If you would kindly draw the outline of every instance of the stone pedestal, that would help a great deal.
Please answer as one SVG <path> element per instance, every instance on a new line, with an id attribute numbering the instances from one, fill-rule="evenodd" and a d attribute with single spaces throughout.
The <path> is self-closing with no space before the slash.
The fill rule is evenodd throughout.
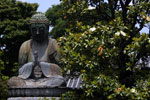
<path id="1" fill-rule="evenodd" d="M 58 88 L 9 88 L 8 92 L 9 98 L 6 100 L 48 100 L 46 99 L 53 100 L 59 100 L 59 97 L 63 94 L 68 91 L 69 91 L 73 90 L 69 88 L 60 88 L 56 87 Z M 54 98 L 56 99 L 53 99 Z"/>
<path id="2" fill-rule="evenodd" d="M 6 99 L 8 100 L 59 100 L 61 98 L 57 97 L 12 97 L 10 98 Z"/>

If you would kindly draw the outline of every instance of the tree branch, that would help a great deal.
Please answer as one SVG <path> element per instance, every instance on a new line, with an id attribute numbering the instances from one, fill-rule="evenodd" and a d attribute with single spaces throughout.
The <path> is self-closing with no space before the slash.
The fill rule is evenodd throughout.
<path id="1" fill-rule="evenodd" d="M 115 10 L 117 6 L 117 0 L 113 0 L 112 2 L 112 0 L 108 0 L 111 12 L 111 16 L 113 20 L 115 17 Z"/>
<path id="2" fill-rule="evenodd" d="M 126 21 L 127 17 L 126 19 L 127 15 L 128 8 L 127 8 L 129 4 L 131 1 L 132 0 L 126 0 L 125 5 L 122 0 L 120 0 L 121 7 L 122 9 L 122 14 L 124 23 L 126 26 L 127 19 Z"/>

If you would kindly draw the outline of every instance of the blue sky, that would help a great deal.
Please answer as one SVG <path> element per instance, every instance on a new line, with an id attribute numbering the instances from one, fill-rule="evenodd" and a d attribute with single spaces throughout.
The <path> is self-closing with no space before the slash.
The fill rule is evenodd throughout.
<path id="1" fill-rule="evenodd" d="M 31 3 L 38 3 L 39 5 L 39 6 L 37 10 L 38 11 L 45 13 L 47 9 L 51 7 L 52 5 L 56 5 L 60 3 L 60 0 L 17 0 L 20 1 Z"/>

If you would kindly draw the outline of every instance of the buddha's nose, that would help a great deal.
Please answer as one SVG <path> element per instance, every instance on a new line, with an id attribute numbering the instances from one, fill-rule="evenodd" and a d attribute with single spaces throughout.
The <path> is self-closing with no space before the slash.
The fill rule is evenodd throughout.
<path id="1" fill-rule="evenodd" d="M 37 30 L 36 34 L 39 35 L 39 31 Z"/>

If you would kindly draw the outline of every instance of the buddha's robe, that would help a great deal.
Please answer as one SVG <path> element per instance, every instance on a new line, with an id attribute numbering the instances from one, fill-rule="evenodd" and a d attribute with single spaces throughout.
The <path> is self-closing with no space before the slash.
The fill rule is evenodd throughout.
<path id="1" fill-rule="evenodd" d="M 53 39 L 49 38 L 49 42 L 44 54 L 41 58 L 39 58 L 40 63 L 40 67 L 43 75 L 45 76 L 43 77 L 49 78 L 49 77 L 57 75 L 62 76 L 61 69 L 57 64 L 58 64 L 60 57 L 60 56 L 58 45 L 55 39 Z M 33 70 L 33 66 L 25 66 L 25 64 L 29 64 L 34 62 L 35 61 L 34 56 L 34 54 L 31 47 L 31 41 L 33 40 L 30 40 L 26 41 L 21 45 L 19 53 L 19 66 L 22 66 L 19 69 L 19 73 L 18 77 L 23 78 L 21 79 L 26 79 L 30 78 L 31 75 Z"/>

